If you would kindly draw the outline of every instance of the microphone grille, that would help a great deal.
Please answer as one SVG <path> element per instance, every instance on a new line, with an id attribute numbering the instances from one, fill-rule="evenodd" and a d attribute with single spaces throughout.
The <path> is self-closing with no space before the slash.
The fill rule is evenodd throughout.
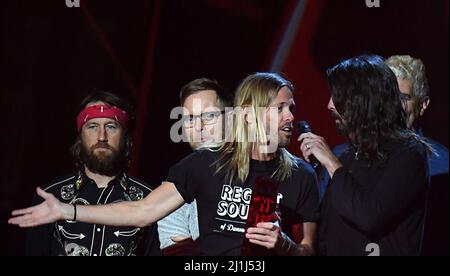
<path id="1" fill-rule="evenodd" d="M 298 130 L 300 135 L 304 133 L 312 132 L 310 125 L 305 121 L 299 121 L 298 124 Z"/>

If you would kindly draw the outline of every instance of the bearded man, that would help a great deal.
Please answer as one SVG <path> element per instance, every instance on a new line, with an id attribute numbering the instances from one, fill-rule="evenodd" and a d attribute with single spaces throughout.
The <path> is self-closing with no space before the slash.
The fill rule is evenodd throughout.
<path id="1" fill-rule="evenodd" d="M 98 91 L 87 96 L 80 105 L 77 118 L 78 136 L 70 151 L 79 170 L 69 175 L 52 182 L 44 189 L 63 202 L 78 205 L 87 205 L 104 204 L 123 201 L 137 201 L 148 195 L 152 190 L 151 186 L 127 174 L 133 142 L 134 114 L 132 106 L 117 96 L 108 92 Z M 31 229 L 26 234 L 26 255 L 52 256 L 57 255 L 80 256 L 121 256 L 144 255 L 158 255 L 158 241 L 155 227 L 140 228 L 132 227 L 115 227 L 96 224 L 90 224 L 67 220 L 62 220 Z M 39 198 L 35 196 L 34 205 L 42 202 Z"/>

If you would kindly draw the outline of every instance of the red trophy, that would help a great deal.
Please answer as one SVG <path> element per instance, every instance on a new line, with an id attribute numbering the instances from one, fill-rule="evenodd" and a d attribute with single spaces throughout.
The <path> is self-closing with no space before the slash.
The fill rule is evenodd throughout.
<path id="1" fill-rule="evenodd" d="M 277 202 L 278 190 L 280 183 L 279 182 L 267 177 L 257 177 L 252 189 L 252 198 L 250 203 L 248 215 L 245 228 L 254 227 L 261 222 L 275 222 L 279 220 L 278 207 Z M 241 249 L 241 256 L 265 256 L 274 255 L 267 249 L 258 245 L 250 243 L 248 239 L 245 237 Z"/>

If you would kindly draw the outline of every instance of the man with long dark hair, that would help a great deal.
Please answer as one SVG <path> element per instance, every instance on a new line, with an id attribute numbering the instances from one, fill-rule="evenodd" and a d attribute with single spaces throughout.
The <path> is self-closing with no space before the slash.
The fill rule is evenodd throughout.
<path id="1" fill-rule="evenodd" d="M 71 148 L 71 153 L 78 168 L 76 172 L 55 181 L 44 189 L 63 202 L 75 205 L 82 205 L 103 204 L 121 201 L 137 201 L 148 195 L 153 190 L 149 185 L 127 174 L 130 161 L 133 141 L 134 115 L 132 108 L 128 103 L 115 95 L 108 92 L 98 91 L 87 96 L 80 105 L 77 118 L 78 136 L 75 143 Z M 113 227 L 95 224 L 88 224 L 67 220 L 62 220 L 52 224 L 48 224 L 27 231 L 26 246 L 26 254 L 32 255 L 111 256 L 126 256 L 140 254 L 152 255 L 157 253 L 157 238 L 155 229 L 151 228 L 121 227 Z M 145 236 L 147 245 L 138 248 L 141 241 Z M 41 200 L 36 197 L 33 203 L 38 204 Z"/>
<path id="2" fill-rule="evenodd" d="M 331 90 L 331 97 L 328 107 L 332 114 L 339 132 L 345 134 L 349 140 L 349 147 L 338 159 L 332 152 L 323 138 L 311 133 L 301 135 L 299 139 L 304 157 L 308 160 L 312 154 L 320 161 L 330 175 L 331 181 L 327 188 L 321 211 L 322 216 L 319 234 L 320 253 L 324 255 L 420 255 L 428 183 L 427 144 L 417 135 L 407 128 L 404 111 L 402 105 L 397 79 L 380 56 L 360 56 L 342 62 L 327 71 L 328 82 Z"/>

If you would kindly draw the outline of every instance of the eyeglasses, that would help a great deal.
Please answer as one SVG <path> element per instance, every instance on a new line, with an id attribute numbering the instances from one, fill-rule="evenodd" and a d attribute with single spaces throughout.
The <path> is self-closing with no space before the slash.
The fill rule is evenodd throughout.
<path id="1" fill-rule="evenodd" d="M 202 124 L 204 125 L 208 125 L 215 124 L 220 116 L 226 112 L 224 111 L 215 111 L 213 112 L 208 112 L 202 113 L 199 115 L 185 115 L 182 117 L 183 123 L 184 126 L 189 128 L 194 126 L 195 122 L 196 122 L 197 118 L 200 118 Z"/>

